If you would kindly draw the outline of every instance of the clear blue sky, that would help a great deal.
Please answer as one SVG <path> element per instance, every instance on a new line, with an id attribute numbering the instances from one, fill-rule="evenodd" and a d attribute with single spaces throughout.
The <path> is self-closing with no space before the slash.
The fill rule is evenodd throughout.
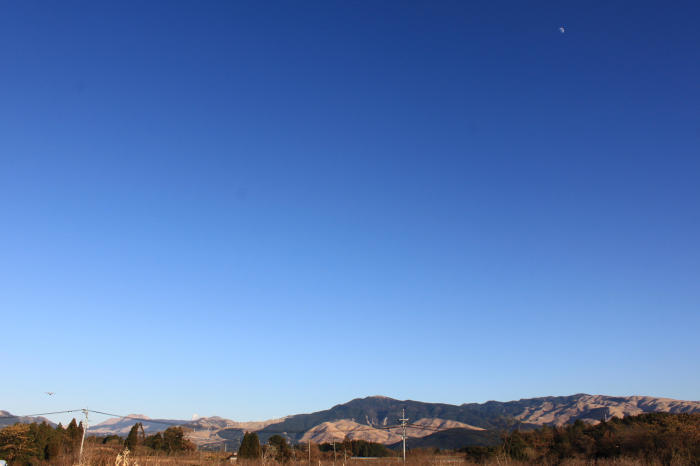
<path id="1" fill-rule="evenodd" d="M 0 265 L 1 359 L 0 408 L 20 413 L 79 408 L 172 417 L 215 414 L 245 421 L 314 410 L 371 394 L 455 403 L 577 393 L 640 394 L 700 400 L 700 39 L 698 2 L 349 1 L 217 2 L 26 2 L 0 3 Z"/>

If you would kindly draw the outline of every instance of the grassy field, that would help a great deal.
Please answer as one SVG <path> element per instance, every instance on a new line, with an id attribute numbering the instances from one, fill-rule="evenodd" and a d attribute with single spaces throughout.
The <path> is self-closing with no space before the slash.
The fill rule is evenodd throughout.
<path id="1" fill-rule="evenodd" d="M 236 464 L 240 466 L 270 466 L 280 464 L 272 460 L 230 460 L 231 453 L 199 451 L 173 455 L 140 454 L 138 451 L 124 455 L 119 449 L 110 447 L 91 446 L 84 454 L 83 464 L 93 466 L 157 466 L 176 465 L 180 466 Z M 650 466 L 667 464 L 681 466 L 698 464 L 681 460 L 665 463 L 653 461 L 642 463 L 638 460 L 630 458 L 588 460 L 574 459 L 538 463 L 516 461 L 505 457 L 493 459 L 482 463 L 467 461 L 464 455 L 452 453 L 437 454 L 426 452 L 412 452 L 407 457 L 406 466 L 447 466 L 480 464 L 485 465 L 510 465 L 514 466 L 534 464 L 572 466 L 627 466 L 643 464 Z M 281 464 L 292 466 L 394 466 L 402 464 L 401 457 L 349 459 L 343 462 L 342 458 L 334 462 L 332 457 L 325 456 L 312 458 L 311 464 L 307 459 L 290 461 Z M 65 458 L 61 462 L 51 463 L 57 466 L 71 466 L 77 463 L 76 459 Z"/>

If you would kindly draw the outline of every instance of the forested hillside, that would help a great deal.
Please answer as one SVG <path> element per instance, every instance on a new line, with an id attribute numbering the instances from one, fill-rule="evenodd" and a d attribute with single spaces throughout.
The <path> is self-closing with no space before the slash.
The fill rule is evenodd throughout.
<path id="1" fill-rule="evenodd" d="M 658 462 L 664 464 L 700 464 L 700 414 L 649 413 L 612 420 L 594 425 L 587 425 L 581 421 L 563 427 L 547 426 L 528 432 L 513 431 L 502 436 L 500 444 L 494 447 L 468 447 L 463 449 L 469 459 L 476 461 L 484 461 L 490 459 L 507 458 L 539 464 L 553 464 L 568 458 L 576 458 L 588 460 L 618 458 L 633 459 L 640 462 Z"/>

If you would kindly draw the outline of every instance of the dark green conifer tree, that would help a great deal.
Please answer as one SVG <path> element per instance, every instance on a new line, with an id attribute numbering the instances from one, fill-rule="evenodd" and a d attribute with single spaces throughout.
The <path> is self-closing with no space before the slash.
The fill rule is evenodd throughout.
<path id="1" fill-rule="evenodd" d="M 181 427 L 168 427 L 163 433 L 163 438 L 164 450 L 168 452 L 190 451 L 195 449 L 195 445 L 185 438 L 184 432 Z"/>
<path id="2" fill-rule="evenodd" d="M 246 432 L 243 437 L 241 445 L 239 449 L 238 456 L 239 458 L 250 459 L 255 459 L 259 458 L 261 453 L 261 449 L 259 439 L 255 432 Z"/>
<path id="3" fill-rule="evenodd" d="M 164 450 L 165 446 L 163 437 L 159 431 L 155 434 L 147 437 L 145 443 L 147 446 L 157 451 Z"/>
<path id="4" fill-rule="evenodd" d="M 286 439 L 280 435 L 276 434 L 269 438 L 268 444 L 274 447 L 277 451 L 277 455 L 275 459 L 279 462 L 284 462 L 288 460 L 292 457 L 292 450 L 288 443 Z"/>
<path id="5" fill-rule="evenodd" d="M 67 427 L 65 431 L 66 442 L 67 448 L 69 452 L 73 452 L 77 447 L 78 449 L 81 440 L 82 432 L 77 423 L 74 417 Z"/>
<path id="6" fill-rule="evenodd" d="M 132 427 L 125 441 L 125 447 L 132 451 L 133 451 L 139 443 L 139 430 L 141 427 L 141 423 L 135 423 Z"/>

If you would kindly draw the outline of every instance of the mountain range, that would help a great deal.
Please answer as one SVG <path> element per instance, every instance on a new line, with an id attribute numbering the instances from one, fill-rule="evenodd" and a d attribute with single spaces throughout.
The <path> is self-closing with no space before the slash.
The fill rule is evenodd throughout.
<path id="1" fill-rule="evenodd" d="M 31 423 L 35 422 L 40 423 L 45 422 L 53 426 L 56 425 L 49 420 L 43 417 L 20 416 L 16 416 L 9 412 L 8 411 L 0 410 L 0 428 L 15 424 L 16 423 Z"/>
<path id="2" fill-rule="evenodd" d="M 618 397 L 599 395 L 578 394 L 569 396 L 544 397 L 505 402 L 468 403 L 457 405 L 392 399 L 381 395 L 355 399 L 319 412 L 293 415 L 281 419 L 243 423 L 218 417 L 202 418 L 192 421 L 183 421 L 181 425 L 192 430 L 188 436 L 198 444 L 224 444 L 230 449 L 237 448 L 245 431 L 255 431 L 263 442 L 276 433 L 294 443 L 311 441 L 317 443 L 341 441 L 346 437 L 393 445 L 400 440 L 400 429 L 394 427 L 402 415 L 408 418 L 410 425 L 406 432 L 412 445 L 437 446 L 444 448 L 458 444 L 486 444 L 498 438 L 493 434 L 499 430 L 516 428 L 529 429 L 545 425 L 561 425 L 579 420 L 596 424 L 599 420 L 651 412 L 664 412 L 679 413 L 700 412 L 700 402 L 641 396 Z M 103 434 L 114 433 L 124 436 L 135 420 L 110 420 L 110 425 L 101 424 L 92 428 L 91 432 Z M 145 431 L 163 430 L 164 425 L 144 422 Z"/>
<path id="3" fill-rule="evenodd" d="M 401 438 L 401 429 L 396 427 L 401 416 L 408 418 L 407 434 L 409 446 L 452 448 L 468 445 L 486 445 L 498 440 L 498 431 L 506 429 L 530 429 L 546 425 L 561 425 L 580 420 L 592 424 L 608 419 L 650 412 L 687 413 L 700 412 L 700 402 L 641 396 L 618 397 L 601 395 L 576 394 L 569 396 L 554 396 L 503 402 L 468 403 L 457 405 L 393 399 L 381 396 L 358 398 L 322 411 L 257 422 L 239 422 L 219 417 L 199 418 L 195 420 L 151 419 L 142 415 L 133 415 L 123 418 L 113 418 L 89 428 L 89 434 L 125 436 L 136 422 L 142 422 L 146 434 L 161 431 L 172 425 L 182 425 L 188 432 L 188 437 L 200 446 L 226 446 L 229 450 L 238 448 L 245 431 L 255 431 L 263 442 L 278 433 L 294 443 L 311 441 L 315 443 L 340 442 L 346 437 L 397 446 Z M 20 422 L 33 422 L 28 418 Z"/>

